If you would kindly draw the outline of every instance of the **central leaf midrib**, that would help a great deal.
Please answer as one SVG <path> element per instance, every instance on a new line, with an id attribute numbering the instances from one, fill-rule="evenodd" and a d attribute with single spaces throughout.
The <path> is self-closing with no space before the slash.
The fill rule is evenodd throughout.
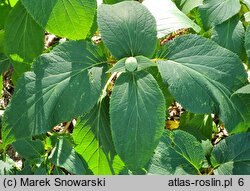
<path id="1" fill-rule="evenodd" d="M 98 151 L 98 156 L 93 159 L 96 159 L 95 166 L 92 167 L 92 169 L 96 169 L 98 171 L 97 174 L 100 174 L 102 165 L 99 165 L 103 163 L 102 160 L 102 152 L 106 158 L 106 159 L 109 164 L 108 159 L 108 157 L 104 151 L 104 150 L 100 148 L 100 147 L 102 140 L 101 134 L 99 132 L 102 125 L 101 114 L 103 105 L 105 100 L 101 100 L 95 107 L 97 107 L 90 113 L 86 115 L 89 115 L 88 118 L 82 126 L 82 128 L 86 128 L 89 124 L 90 126 L 85 134 L 81 140 L 82 141 L 78 143 L 78 147 L 79 145 L 80 147 L 83 142 L 85 137 L 88 136 L 89 133 L 92 132 L 93 139 L 92 139 L 82 152 L 83 154 L 82 153 L 83 157 L 85 154 L 84 154 L 87 150 L 92 144 L 95 144 L 96 150 L 92 151 L 88 158 L 84 157 L 87 162 L 90 162 L 93 158 L 96 152 L 97 153 Z M 106 132 L 104 129 L 105 136 L 111 146 L 111 141 L 106 134 Z M 78 135 L 75 136 L 79 136 L 80 132 L 79 130 Z M 96 126 L 96 128 L 93 128 L 93 126 Z M 111 166 L 108 167 L 112 168 Z M 96 146 L 97 144 L 97 148 Z"/>
<path id="2" fill-rule="evenodd" d="M 183 152 L 181 147 L 177 144 L 175 143 L 173 139 L 172 140 L 172 144 L 173 142 L 175 146 L 180 149 L 181 152 L 177 151 L 177 149 L 175 149 L 172 145 L 172 147 L 175 151 L 177 153 L 181 156 L 190 164 L 196 169 L 198 173 L 200 172 L 198 166 L 197 168 L 196 164 L 193 163 L 190 156 L 189 157 L 189 153 L 187 151 L 188 156 L 185 156 L 184 152 Z"/>
<path id="3" fill-rule="evenodd" d="M 135 100 L 134 107 L 132 107 L 136 110 L 136 114 L 137 114 L 135 127 L 134 142 L 135 146 L 134 144 L 134 150 L 135 152 L 133 153 L 137 154 L 138 152 L 137 144 L 138 128 L 138 122 L 140 119 L 140 115 L 138 109 L 138 97 L 137 84 L 137 80 L 135 76 L 135 74 L 130 74 L 132 78 L 132 84 L 133 86 L 131 91 L 130 92 L 129 98 L 133 98 L 133 96 Z M 130 116 L 129 119 L 129 123 L 131 118 L 131 116 L 133 113 L 132 111 Z"/>

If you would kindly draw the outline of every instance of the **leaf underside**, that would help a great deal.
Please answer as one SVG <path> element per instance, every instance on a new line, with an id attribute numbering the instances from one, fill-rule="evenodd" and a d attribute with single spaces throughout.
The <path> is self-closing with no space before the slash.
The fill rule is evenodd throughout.
<path id="1" fill-rule="evenodd" d="M 143 5 L 145 5 L 156 19 L 157 29 L 157 38 L 161 38 L 167 35 L 180 29 L 187 28 L 193 28 L 196 32 L 200 32 L 200 27 L 176 7 L 176 5 L 170 0 L 147 0 L 143 1 Z"/>
<path id="2" fill-rule="evenodd" d="M 91 28 L 93 23 L 96 12 L 96 1 L 82 0 L 52 0 L 48 1 L 40 0 L 42 1 L 32 0 L 21 0 L 24 6 L 37 23 L 38 23 L 44 28 L 51 33 L 59 36 L 68 38 L 74 40 L 85 39 Z"/>
<path id="3" fill-rule="evenodd" d="M 96 175 L 102 175 L 117 174 L 123 169 L 123 165 L 115 151 L 114 146 L 112 140 L 110 128 L 109 109 L 109 98 L 106 98 L 97 103 L 92 110 L 87 114 L 82 116 L 78 121 L 74 129 L 73 134 L 74 142 L 78 145 L 75 149 L 84 159 L 87 163 L 91 171 Z"/>
<path id="4" fill-rule="evenodd" d="M 15 60 L 18 59 L 19 61 L 32 62 L 34 58 L 35 58 L 42 53 L 44 46 L 44 32 L 43 28 L 38 25 L 29 14 L 24 7 L 21 2 L 18 2 L 7 18 L 5 30 L 5 53 L 11 58 Z"/>

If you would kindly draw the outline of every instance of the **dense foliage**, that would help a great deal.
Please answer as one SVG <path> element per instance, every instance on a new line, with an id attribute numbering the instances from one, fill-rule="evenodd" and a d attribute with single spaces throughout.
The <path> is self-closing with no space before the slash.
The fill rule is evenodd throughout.
<path id="1" fill-rule="evenodd" d="M 250 57 L 250 0 L 148 0 L 140 1 L 104 0 L 102 4 L 93 0 L 47 0 L 42 1 L 32 0 L 0 0 L 0 57 L 1 89 L 5 88 L 3 82 L 7 73 L 12 71 L 11 78 L 15 91 L 7 107 L 1 109 L 1 147 L 0 174 L 162 174 L 166 175 L 187 174 L 250 174 L 250 86 L 247 73 Z M 168 121 L 168 109 L 173 102 L 179 102 L 185 111 L 177 121 Z M 45 49 L 43 40 L 48 33 L 56 35 L 60 40 Z M 9 150 L 16 151 L 22 158 L 20 167 L 11 155 Z M 215 142 L 213 137 L 219 134 L 218 127 L 226 132 L 226 136 Z M 58 124 L 62 124 L 62 131 L 54 131 Z"/>

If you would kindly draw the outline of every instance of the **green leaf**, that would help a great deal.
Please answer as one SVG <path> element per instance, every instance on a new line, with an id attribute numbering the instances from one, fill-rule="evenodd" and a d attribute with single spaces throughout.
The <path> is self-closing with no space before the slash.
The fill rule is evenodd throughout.
<path id="1" fill-rule="evenodd" d="M 85 39 L 87 35 L 90 30 L 93 23 L 96 10 L 96 1 L 84 0 L 69 0 L 71 1 L 63 0 L 52 0 L 48 1 L 26 0 L 21 0 L 23 4 L 28 11 L 36 21 L 38 23 L 44 28 L 48 31 L 56 35 L 64 37 L 71 39 Z"/>
<path id="2" fill-rule="evenodd" d="M 19 0 L 4 0 L 7 1 L 10 5 L 12 7 L 16 6 L 15 5 Z"/>
<path id="3" fill-rule="evenodd" d="M 161 38 L 179 29 L 186 28 L 193 28 L 196 32 L 200 32 L 200 27 L 197 25 L 182 12 L 181 12 L 171 0 L 145 0 L 143 3 L 149 10 L 152 13 L 156 20 L 157 28 L 157 38 Z"/>
<path id="4" fill-rule="evenodd" d="M 90 111 L 97 101 L 101 93 L 104 86 L 106 69 L 105 68 L 106 59 L 102 51 L 101 47 L 94 46 L 92 43 L 83 41 L 68 41 L 54 48 L 52 52 L 44 54 L 37 59 L 33 66 L 35 72 L 28 72 L 18 81 L 15 93 L 8 108 L 6 110 L 6 120 L 7 126 L 4 132 L 4 139 L 14 139 L 7 136 L 14 136 L 16 139 L 28 137 L 41 134 L 51 130 L 51 128 L 61 122 L 68 121 L 75 117 L 79 116 L 84 112 Z"/>
<path id="5" fill-rule="evenodd" d="M 237 90 L 231 97 L 232 102 L 234 103 L 240 112 L 243 119 L 242 120 L 240 124 L 238 124 L 238 126 L 239 128 L 250 127 L 250 84 L 247 85 Z"/>
<path id="6" fill-rule="evenodd" d="M 23 167 L 20 171 L 18 171 L 16 175 L 32 175 L 33 174 L 32 171 L 32 167 L 29 162 L 30 161 L 25 161 Z"/>
<path id="7" fill-rule="evenodd" d="M 180 124 L 179 128 L 182 130 L 186 131 L 194 136 L 199 140 L 204 140 L 208 139 L 211 140 L 212 138 L 212 132 L 213 120 L 211 116 L 212 115 L 195 114 L 193 115 L 188 113 L 188 114 L 185 115 L 185 114 L 181 116 Z"/>
<path id="8" fill-rule="evenodd" d="M 216 42 L 221 46 L 230 50 L 238 54 L 238 56 L 243 57 L 245 51 L 244 50 L 244 42 L 245 30 L 241 21 L 240 22 L 238 16 L 235 16 L 219 25 L 215 26 L 214 29 L 212 36 L 212 39 Z"/>
<path id="9" fill-rule="evenodd" d="M 18 57 L 20 61 L 32 62 L 34 58 L 35 58 L 42 53 L 44 46 L 44 31 L 31 17 L 23 6 L 21 2 L 18 2 L 10 13 L 7 19 L 5 27 L 5 53 L 11 58 Z"/>
<path id="10" fill-rule="evenodd" d="M 138 2 L 131 1 L 125 1 L 120 3 L 112 5 L 107 5 L 103 4 L 98 7 L 98 12 L 97 17 L 99 29 L 103 39 L 104 43 L 111 52 L 113 56 L 119 59 L 126 57 L 142 55 L 146 57 L 151 57 L 155 51 L 156 45 L 156 26 L 154 17 L 151 14 L 143 5 Z"/>
<path id="11" fill-rule="evenodd" d="M 248 59 L 248 66 L 250 62 L 250 26 L 248 26 L 245 33 L 245 47 Z"/>
<path id="12" fill-rule="evenodd" d="M 135 57 L 137 61 L 137 66 L 136 71 L 139 71 L 144 70 L 150 67 L 157 66 L 157 64 L 153 62 L 149 59 L 143 56 L 137 56 Z M 127 58 L 123 58 L 117 62 L 108 72 L 126 72 L 126 70 L 125 63 Z"/>
<path id="13" fill-rule="evenodd" d="M 5 2 L 0 2 L 0 30 L 5 28 L 4 27 L 4 26 L 9 13 L 11 10 L 11 6 Z"/>
<path id="14" fill-rule="evenodd" d="M 210 139 L 206 139 L 208 140 L 202 140 L 201 143 L 204 153 L 207 158 L 210 158 L 213 148 L 213 146 Z"/>
<path id="15" fill-rule="evenodd" d="M 106 97 L 97 104 L 89 113 L 82 116 L 78 121 L 74 128 L 73 135 L 74 141 L 77 145 L 75 149 L 84 159 L 87 163 L 90 169 L 95 175 L 99 175 L 118 174 L 122 170 L 124 165 L 120 161 L 120 165 L 116 166 L 112 164 L 116 163 L 119 164 L 118 157 L 115 151 L 111 135 L 109 117 L 109 101 L 107 97 Z"/>
<path id="16" fill-rule="evenodd" d="M 203 6 L 200 6 L 200 12 L 204 27 L 207 29 L 211 27 L 216 25 L 221 24 L 225 21 L 237 14 L 240 10 L 241 6 L 239 0 L 205 0 Z"/>
<path id="17" fill-rule="evenodd" d="M 44 154 L 44 146 L 42 142 L 43 141 L 37 140 L 34 141 L 26 139 L 21 139 L 23 140 L 19 140 L 13 143 L 13 146 L 14 148 L 18 153 L 20 155 L 24 158 L 28 160 L 33 161 L 35 162 L 40 160 L 41 159 L 43 154 Z"/>
<path id="18" fill-rule="evenodd" d="M 128 73 L 122 73 L 116 82 L 112 92 L 110 106 L 111 127 L 112 135 L 116 150 L 121 158 L 131 170 L 137 170 L 145 165 L 149 160 L 153 153 L 153 151 L 157 145 L 161 136 L 165 122 L 165 114 L 166 110 L 165 105 L 165 100 L 161 91 L 158 86 L 156 81 L 151 74 L 141 71 L 142 72 Z"/>
<path id="19" fill-rule="evenodd" d="M 2 93 L 3 86 L 3 78 L 0 72 L 0 89 Z M 3 114 L 1 109 L 0 111 L 0 125 L 1 127 L 2 116 Z M 1 92 L 0 94 L 0 98 L 2 98 L 2 94 Z"/>
<path id="20" fill-rule="evenodd" d="M 174 102 L 174 98 L 173 97 L 169 91 L 168 87 L 164 83 L 162 79 L 161 75 L 158 69 L 158 67 L 156 68 L 157 67 L 152 67 L 146 70 L 150 73 L 151 73 L 156 80 L 161 90 L 164 95 L 166 104 L 166 108 L 167 108 Z"/>
<path id="21" fill-rule="evenodd" d="M 205 159 L 205 155 L 202 148 L 201 143 L 196 140 L 195 137 L 186 132 L 179 130 L 177 130 L 172 132 L 168 131 L 164 133 L 159 144 L 156 149 L 154 154 L 149 164 L 148 171 L 149 174 L 172 175 L 199 174 L 199 170 L 202 166 L 202 164 Z"/>
<path id="22" fill-rule="evenodd" d="M 183 13 L 187 14 L 193 9 L 203 4 L 203 0 L 174 0 L 174 1 L 177 6 Z"/>
<path id="23" fill-rule="evenodd" d="M 18 79 L 26 72 L 31 70 L 31 64 L 29 63 L 24 62 L 20 61 L 19 60 L 19 59 L 14 56 L 13 58 L 12 56 L 12 60 L 11 63 L 14 69 L 12 76 L 12 81 L 15 86 L 16 84 Z"/>
<path id="24" fill-rule="evenodd" d="M 242 133 L 234 135 L 233 135 L 221 141 L 218 145 L 214 147 L 214 149 L 212 153 L 212 159 L 211 157 L 212 165 L 216 168 L 213 172 L 217 175 L 249 175 L 250 173 L 250 133 Z"/>
<path id="25" fill-rule="evenodd" d="M 4 54 L 4 43 L 5 35 L 4 37 L 5 33 L 3 29 L 2 31 L 0 28 L 0 56 L 3 52 Z M 1 61 L 0 60 L 0 62 L 1 62 Z"/>
<path id="26" fill-rule="evenodd" d="M 75 152 L 72 143 L 65 137 L 63 136 L 58 138 L 58 142 L 56 144 L 49 157 L 49 161 L 56 165 L 57 166 L 64 168 L 71 173 L 79 175 L 82 175 L 86 173 L 85 167 L 84 167 L 83 163 L 77 153 Z"/>
<path id="27" fill-rule="evenodd" d="M 9 58 L 5 55 L 1 53 L 0 54 L 0 74 L 1 74 L 6 71 L 9 66 L 10 66 L 10 62 Z"/>
<path id="28" fill-rule="evenodd" d="M 230 99 L 233 92 L 247 83 L 247 75 L 241 60 L 232 52 L 219 46 L 212 41 L 205 38 L 194 35 L 186 35 L 169 42 L 159 53 L 159 69 L 164 81 L 169 87 L 170 92 L 183 107 L 194 113 L 213 113 L 220 114 L 220 117 L 229 131 L 246 131 L 246 129 L 234 129 L 243 117 Z M 162 60 L 166 58 L 170 60 Z"/>
<path id="29" fill-rule="evenodd" d="M 62 171 L 64 170 L 62 170 L 58 167 L 55 167 L 55 169 L 53 171 L 53 175 L 64 175 L 66 174 Z"/>
<path id="30" fill-rule="evenodd" d="M 41 163 L 41 164 L 37 166 L 39 167 L 34 170 L 34 175 L 48 175 L 48 169 L 47 171 L 48 167 L 45 165 L 47 164 Z"/>

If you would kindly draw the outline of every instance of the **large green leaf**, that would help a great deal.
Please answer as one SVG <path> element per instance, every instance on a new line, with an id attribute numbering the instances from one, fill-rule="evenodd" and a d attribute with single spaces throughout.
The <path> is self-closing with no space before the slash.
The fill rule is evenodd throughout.
<path id="1" fill-rule="evenodd" d="M 200 7 L 200 11 L 201 17 L 203 21 L 204 27 L 208 29 L 209 27 L 214 26 L 220 24 L 237 14 L 240 10 L 241 6 L 239 0 L 205 0 L 204 3 L 204 5 Z"/>
<path id="2" fill-rule="evenodd" d="M 187 14 L 193 9 L 196 7 L 200 6 L 201 4 L 202 6 L 203 0 L 174 0 L 174 1 L 179 9 L 186 14 Z"/>
<path id="3" fill-rule="evenodd" d="M 99 175 L 118 174 L 122 170 L 124 165 L 120 161 L 120 166 L 118 157 L 119 158 L 116 154 L 112 140 L 110 128 L 109 115 L 109 103 L 108 98 L 104 98 L 106 99 L 100 101 L 88 114 L 82 116 L 79 120 L 74 128 L 73 135 L 74 140 L 77 145 L 75 149 L 84 159 L 87 163 L 90 169 L 95 175 Z M 113 165 L 114 163 L 119 164 L 117 165 Z"/>
<path id="4" fill-rule="evenodd" d="M 96 1 L 92 0 L 59 0 L 21 0 L 23 4 L 28 11 L 36 21 L 38 23 L 44 28 L 50 32 L 56 35 L 69 38 L 70 39 L 85 39 L 92 26 L 96 12 Z"/>
<path id="5" fill-rule="evenodd" d="M 34 58 L 35 58 L 42 53 L 44 46 L 44 31 L 33 19 L 28 13 L 24 7 L 21 2 L 18 2 L 10 13 L 7 19 L 5 27 L 5 52 L 8 56 L 14 60 L 18 58 L 20 62 L 21 61 L 32 62 Z"/>
<path id="6" fill-rule="evenodd" d="M 248 26 L 245 33 L 245 47 L 248 58 L 248 66 L 250 62 L 250 26 Z"/>
<path id="7" fill-rule="evenodd" d="M 250 173 L 250 133 L 241 133 L 239 134 L 233 135 L 223 140 L 216 146 L 215 147 L 212 153 L 212 157 L 211 160 L 212 164 L 215 168 L 214 174 L 219 175 L 233 175 L 231 174 L 238 175 L 249 175 Z"/>
<path id="8" fill-rule="evenodd" d="M 28 72 L 18 81 L 15 93 L 5 114 L 7 126 L 4 131 L 4 140 L 10 135 L 14 136 L 16 139 L 28 137 L 39 134 L 44 133 L 49 130 L 55 125 L 61 122 L 71 120 L 71 119 L 80 115 L 84 112 L 90 111 L 97 101 L 100 95 L 105 82 L 104 72 L 105 74 L 104 65 L 106 59 L 101 48 L 93 45 L 89 42 L 81 41 L 68 41 L 58 46 L 50 53 L 44 54 L 38 58 L 34 64 L 34 72 Z"/>
<path id="9" fill-rule="evenodd" d="M 82 161 L 78 155 L 74 150 L 72 143 L 64 136 L 60 137 L 58 137 L 58 141 L 52 151 L 49 157 L 49 161 L 56 165 L 57 166 L 65 168 L 65 169 L 71 173 L 79 175 L 82 174 L 86 174 L 86 170 L 84 166 Z"/>
<path id="10" fill-rule="evenodd" d="M 126 73 L 122 73 L 116 82 L 112 92 L 110 106 L 111 127 L 112 135 L 116 150 L 119 155 L 129 168 L 133 170 L 136 170 L 142 167 L 148 162 L 153 153 L 153 151 L 159 142 L 165 122 L 165 111 L 166 113 L 165 101 L 162 93 L 158 86 L 156 81 L 151 74 L 141 71 L 140 72 Z"/>
<path id="11" fill-rule="evenodd" d="M 43 141 L 38 140 L 32 141 L 33 140 L 21 139 L 23 140 L 19 140 L 13 143 L 13 146 L 14 148 L 18 153 L 20 155 L 24 158 L 31 161 L 35 161 L 34 162 L 38 160 L 38 161 L 41 160 L 42 156 L 44 153 L 44 146 L 42 142 Z"/>
<path id="12" fill-rule="evenodd" d="M 179 29 L 186 28 L 193 28 L 196 32 L 200 32 L 200 27 L 197 25 L 191 20 L 182 12 L 181 12 L 171 0 L 144 0 L 143 3 L 155 17 L 157 25 L 157 33 L 158 38 L 164 37 L 165 36 Z"/>
<path id="13" fill-rule="evenodd" d="M 164 81 L 169 87 L 170 91 L 177 101 L 181 103 L 183 107 L 194 113 L 219 113 L 221 118 L 225 123 L 226 127 L 229 131 L 233 131 L 236 125 L 242 120 L 242 116 L 230 99 L 230 97 L 233 92 L 247 83 L 247 75 L 241 60 L 232 52 L 219 46 L 212 41 L 205 38 L 194 35 L 186 35 L 169 42 L 159 53 L 159 66 L 160 72 Z M 247 130 L 243 128 L 237 130 Z"/>
<path id="14" fill-rule="evenodd" d="M 4 44 L 5 34 L 4 30 L 1 30 L 0 28 L 0 54 L 4 53 Z"/>
<path id="15" fill-rule="evenodd" d="M 246 127 L 250 128 L 250 84 L 247 85 L 237 90 L 231 97 L 231 99 L 236 106 L 240 111 L 241 115 L 242 115 L 244 120 L 243 119 L 239 125 L 238 125 L 240 129 L 241 125 L 242 127 Z"/>
<path id="16" fill-rule="evenodd" d="M 240 22 L 238 16 L 235 16 L 219 25 L 215 26 L 214 29 L 212 36 L 212 39 L 220 45 L 238 54 L 239 56 L 243 56 L 244 52 L 244 42 L 245 30 L 241 21 Z"/>
<path id="17" fill-rule="evenodd" d="M 4 28 L 5 23 L 9 13 L 11 9 L 11 7 L 6 1 L 2 2 L 0 0 L 0 30 Z"/>
<path id="18" fill-rule="evenodd" d="M 164 133 L 159 144 L 156 149 L 154 154 L 149 164 L 148 171 L 149 174 L 173 175 L 190 174 L 200 174 L 200 169 L 205 159 L 205 155 L 202 147 L 200 142 L 197 141 L 193 136 L 186 132 L 179 130 L 171 132 L 169 131 Z"/>
<path id="19" fill-rule="evenodd" d="M 98 24 L 104 43 L 111 52 L 113 56 L 119 59 L 126 57 L 142 55 L 148 57 L 152 56 L 156 47 L 156 26 L 154 17 L 151 14 L 143 5 L 138 2 L 131 1 L 125 1 L 120 3 L 112 5 L 107 5 L 103 4 L 98 7 L 98 12 L 97 16 Z"/>

